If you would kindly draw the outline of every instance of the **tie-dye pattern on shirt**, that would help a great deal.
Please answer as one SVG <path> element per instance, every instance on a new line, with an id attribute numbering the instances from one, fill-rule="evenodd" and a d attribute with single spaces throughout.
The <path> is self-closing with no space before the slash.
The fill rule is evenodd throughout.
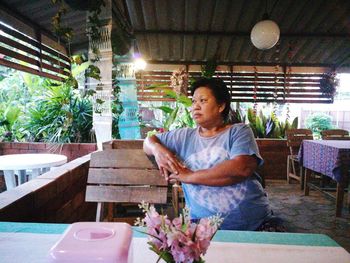
<path id="1" fill-rule="evenodd" d="M 184 189 L 187 193 L 187 196 L 204 208 L 208 210 L 212 213 L 227 213 L 233 209 L 235 209 L 244 198 L 247 190 L 247 186 L 245 182 L 242 183 L 223 187 L 217 187 L 201 185 L 184 184 Z M 194 171 L 201 169 L 208 169 L 224 161 L 229 159 L 229 153 L 224 148 L 218 147 L 213 147 L 211 148 L 206 148 L 189 156 L 185 161 L 185 165 Z"/>

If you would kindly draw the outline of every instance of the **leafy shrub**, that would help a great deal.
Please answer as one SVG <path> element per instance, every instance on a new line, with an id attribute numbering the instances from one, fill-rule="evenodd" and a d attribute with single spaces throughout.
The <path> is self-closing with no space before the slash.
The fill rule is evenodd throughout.
<path id="1" fill-rule="evenodd" d="M 81 96 L 77 90 L 73 90 L 71 86 L 66 84 L 54 85 L 50 85 L 42 97 L 36 99 L 36 106 L 29 111 L 29 121 L 26 126 L 26 127 L 34 141 L 44 141 L 54 143 L 89 142 L 90 140 L 90 133 L 92 126 L 92 105 L 90 99 Z"/>
<path id="2" fill-rule="evenodd" d="M 308 116 L 305 121 L 305 126 L 309 129 L 311 129 L 316 137 L 319 137 L 321 131 L 331 129 L 333 128 L 332 123 L 332 118 L 330 115 L 323 113 L 313 113 Z"/>
<path id="3" fill-rule="evenodd" d="M 285 138 L 285 134 L 286 130 L 293 128 L 297 128 L 298 124 L 298 118 L 296 117 L 291 123 L 287 120 L 283 121 L 279 121 L 277 117 L 273 113 L 269 116 L 265 116 L 261 110 L 258 115 L 254 113 L 253 109 L 249 108 L 247 113 L 250 126 L 251 127 L 256 138 L 281 138 L 279 139 Z"/>

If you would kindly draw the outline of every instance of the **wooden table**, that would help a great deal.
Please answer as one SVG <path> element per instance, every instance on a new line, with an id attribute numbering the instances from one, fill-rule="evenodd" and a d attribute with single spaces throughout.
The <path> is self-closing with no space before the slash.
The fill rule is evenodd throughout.
<path id="1" fill-rule="evenodd" d="M 51 167 L 58 166 L 63 164 L 67 162 L 67 157 L 63 155 L 53 154 L 48 154 L 18 154 L 6 155 L 0 156 L 0 170 L 3 170 L 7 189 L 8 190 L 17 186 L 16 181 L 15 175 L 18 175 L 18 184 L 23 184 L 26 180 L 27 174 L 27 170 L 31 170 L 31 174 L 32 178 L 37 176 L 44 172 L 49 171 Z"/>
<path id="2" fill-rule="evenodd" d="M 308 183 L 310 178 L 310 170 L 323 174 L 331 178 L 337 182 L 336 199 L 336 216 L 341 216 L 344 196 L 344 190 L 347 186 L 349 181 L 350 155 L 350 141 L 342 140 L 304 140 L 299 151 L 299 161 L 307 170 L 305 178 L 305 195 L 309 195 L 309 187 Z M 348 195 L 348 205 L 350 201 L 350 192 Z"/>
<path id="3" fill-rule="evenodd" d="M 280 233 L 242 231 L 218 231 L 215 236 L 204 258 L 207 263 L 238 262 L 253 263 L 251 262 L 268 263 L 280 262 L 287 263 L 291 262 L 305 263 L 314 262 L 321 263 L 325 262 L 340 263 L 350 262 L 350 254 L 333 240 L 326 235 L 316 234 Z M 48 252 L 68 226 L 63 224 L 48 224 L 20 223 L 0 222 L 0 261 L 3 263 L 21 262 L 35 263 L 48 262 Z M 140 233 L 134 230 L 132 244 L 133 254 L 133 262 L 154 263 L 157 259 L 157 255 L 150 251 L 147 244 L 147 238 Z"/>

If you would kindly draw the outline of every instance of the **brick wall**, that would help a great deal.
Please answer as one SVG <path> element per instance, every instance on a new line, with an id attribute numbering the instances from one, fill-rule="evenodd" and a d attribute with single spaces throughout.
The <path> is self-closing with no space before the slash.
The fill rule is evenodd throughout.
<path id="1" fill-rule="evenodd" d="M 94 143 L 73 143 L 58 145 L 54 144 L 42 143 L 26 143 L 10 142 L 12 143 L 4 142 L 0 142 L 0 155 L 12 154 L 31 153 L 49 153 L 62 154 L 68 157 L 68 162 L 77 158 L 85 155 L 97 150 L 97 145 Z"/>
<path id="2" fill-rule="evenodd" d="M 90 159 L 90 155 L 76 159 L 70 162 L 33 179 L 28 182 L 17 187 L 4 192 L 0 194 L 0 221 L 36 222 L 69 223 L 79 221 L 95 221 L 96 203 L 89 203 L 85 202 L 85 192 Z"/>
<path id="3" fill-rule="evenodd" d="M 289 150 L 286 144 L 286 139 L 256 139 L 262 157 L 264 160 L 264 165 L 257 171 L 266 179 L 281 179 L 286 180 L 287 161 L 287 157 L 289 153 Z"/>

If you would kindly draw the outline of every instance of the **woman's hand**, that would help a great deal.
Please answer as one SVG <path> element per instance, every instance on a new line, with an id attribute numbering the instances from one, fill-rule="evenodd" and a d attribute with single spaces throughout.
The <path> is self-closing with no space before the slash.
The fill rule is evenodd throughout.
<path id="1" fill-rule="evenodd" d="M 169 149 L 162 145 L 157 137 L 153 135 L 154 136 L 148 137 L 146 138 L 144 142 L 143 148 L 146 154 L 151 155 L 153 155 L 160 171 L 160 173 L 167 181 L 168 179 L 170 174 L 177 174 L 179 170 L 180 169 L 186 167 L 182 164 L 181 160 L 178 159 L 174 153 L 169 150 Z"/>
<path id="2" fill-rule="evenodd" d="M 183 166 L 184 167 L 179 168 L 177 173 L 171 173 L 168 177 L 169 182 L 171 183 L 175 183 L 179 181 L 182 182 L 186 183 L 190 183 L 191 182 L 190 179 L 191 174 L 193 174 L 193 171 L 189 169 L 188 168 Z"/>
<path id="3" fill-rule="evenodd" d="M 184 166 L 181 162 L 171 151 L 161 144 L 157 143 L 154 148 L 153 152 L 154 156 L 159 168 L 160 172 L 161 175 L 165 177 L 166 180 L 168 180 L 170 174 L 177 174 Z"/>

